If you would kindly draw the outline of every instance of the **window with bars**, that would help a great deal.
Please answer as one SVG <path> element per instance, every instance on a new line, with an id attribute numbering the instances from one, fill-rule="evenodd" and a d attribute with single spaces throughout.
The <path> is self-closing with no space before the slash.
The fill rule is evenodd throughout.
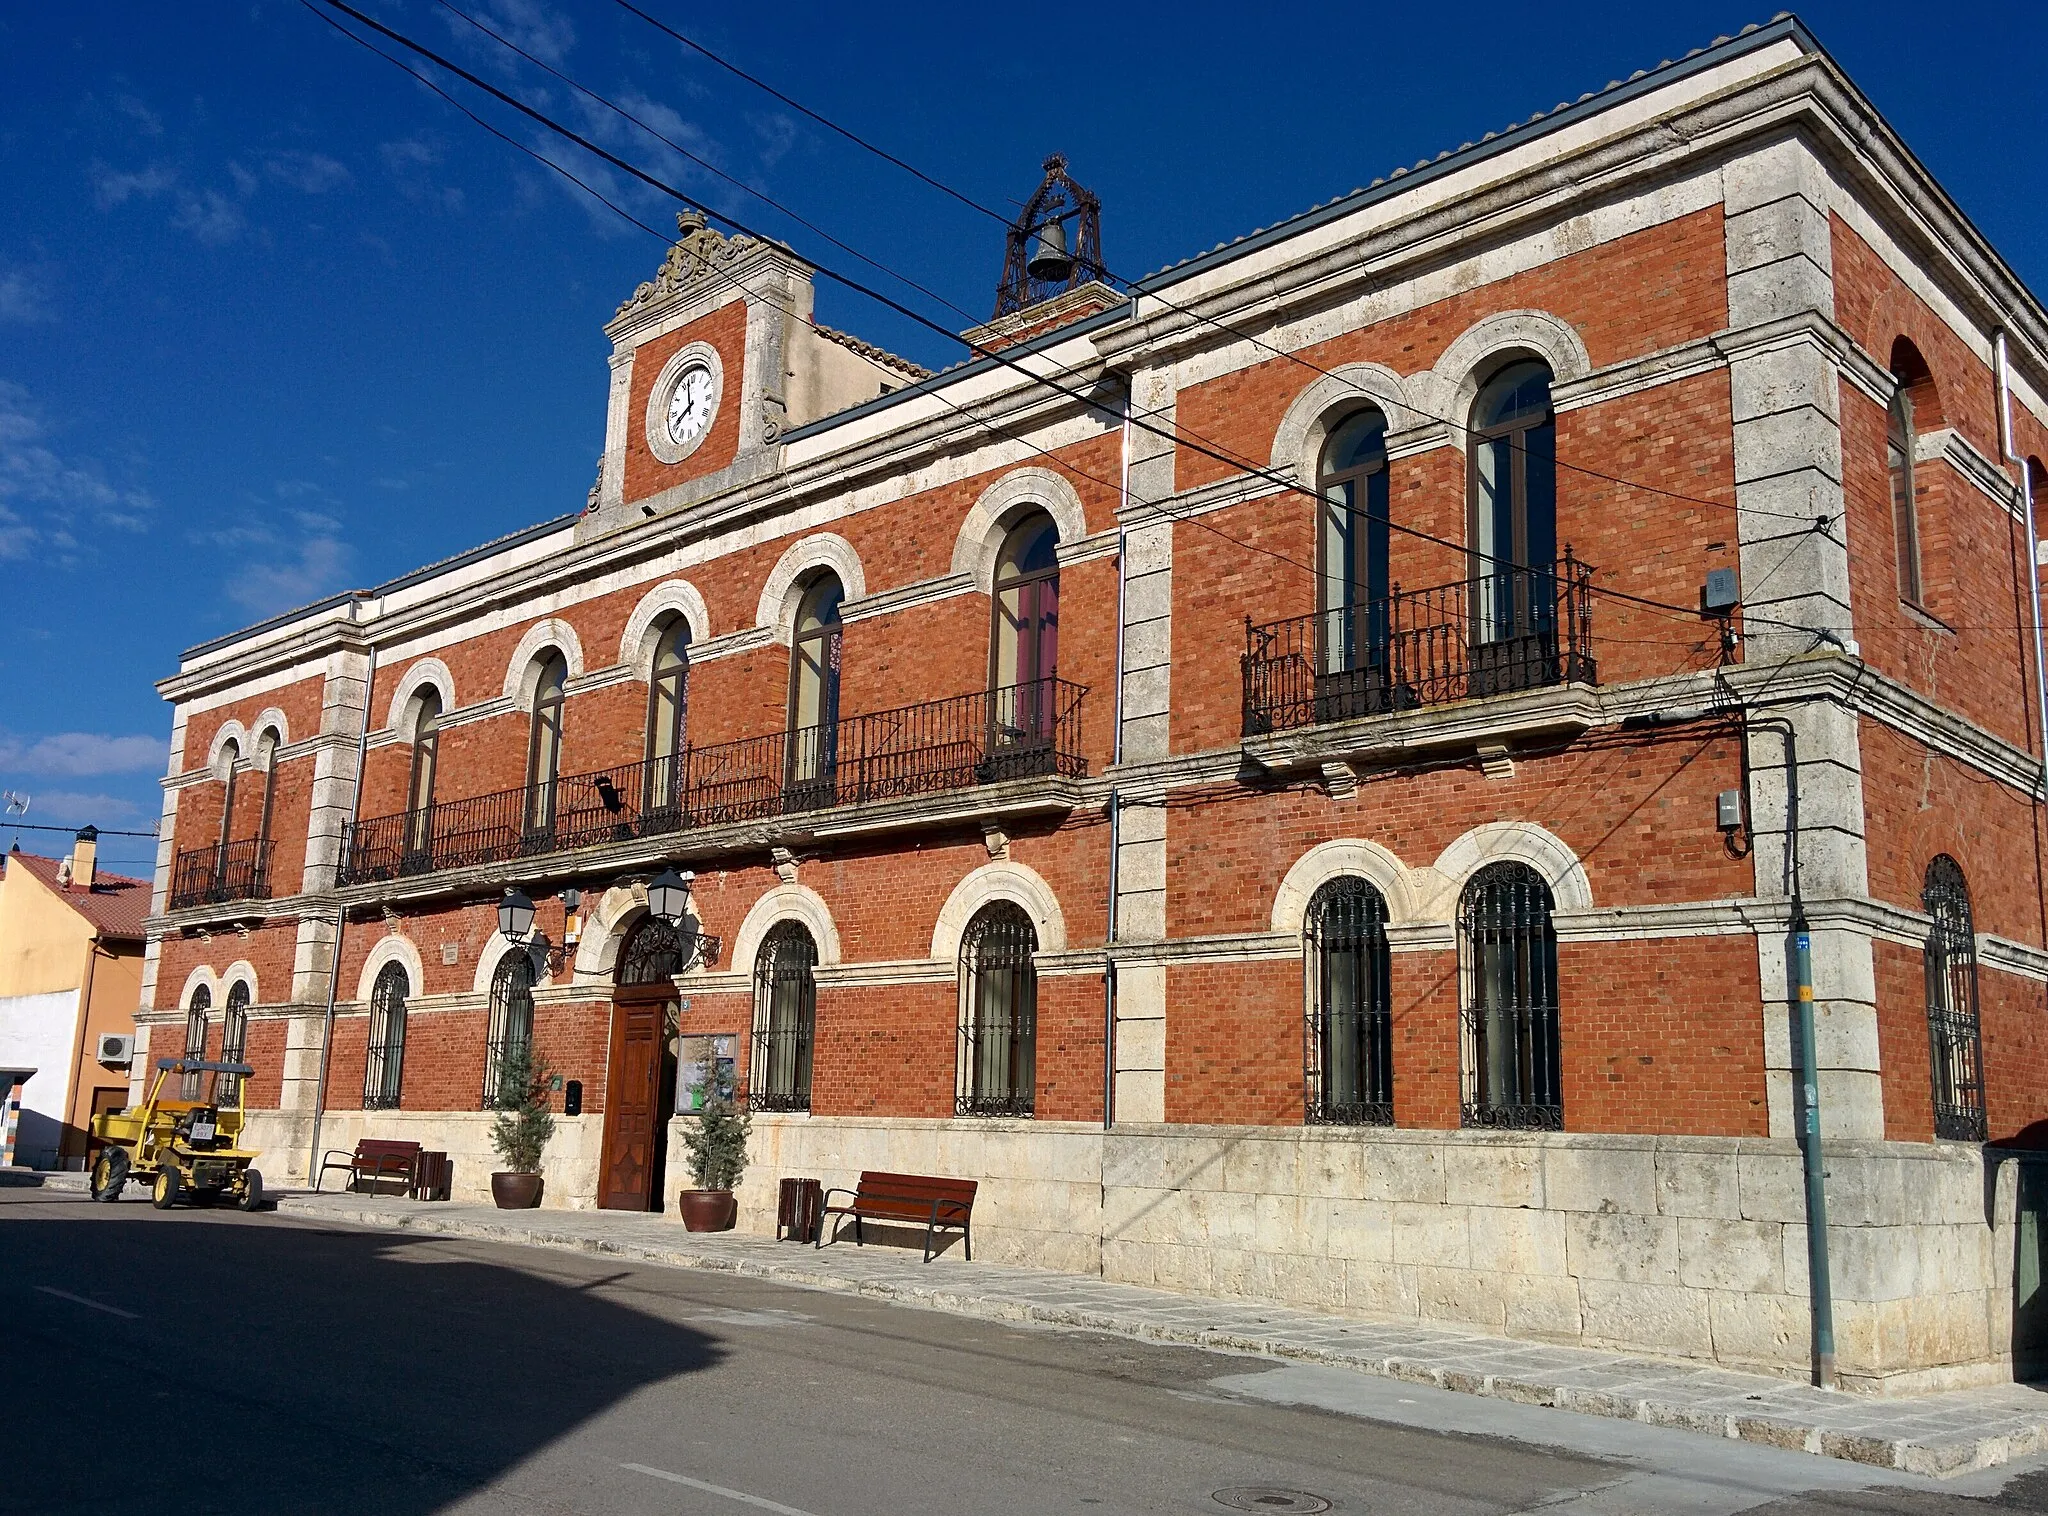
<path id="1" fill-rule="evenodd" d="M 210 989 L 203 984 L 194 987 L 189 1001 L 183 1055 L 187 1059 L 204 1059 L 212 997 Z M 181 1099 L 196 1100 L 202 1098 L 204 1074 L 194 1071 L 181 1075 Z"/>
<path id="2" fill-rule="evenodd" d="M 1974 927 L 1967 882 L 1958 861 L 1945 854 L 1936 856 L 1927 866 L 1922 901 L 1934 922 L 1923 954 L 1931 1060 L 1935 1135 L 1942 1139 L 1982 1142 L 1987 1136 Z"/>
<path id="3" fill-rule="evenodd" d="M 1461 967 L 1464 995 L 1461 1032 L 1462 1122 L 1468 1127 L 1562 1129 L 1557 952 L 1552 918 L 1553 900 L 1548 884 L 1527 864 L 1505 861 L 1485 866 L 1468 883 L 1460 902 Z"/>
<path id="4" fill-rule="evenodd" d="M 226 1063 L 240 1063 L 245 1061 L 248 1023 L 248 1010 L 252 997 L 248 980 L 238 980 L 229 990 L 225 1006 L 220 1060 Z M 234 1103 L 242 1097 L 243 1076 L 223 1075 L 217 1079 L 217 1100 L 222 1104 Z"/>
<path id="5" fill-rule="evenodd" d="M 666 984 L 684 971 L 686 955 L 682 933 L 678 927 L 648 913 L 637 923 L 621 948 L 615 973 L 615 982 L 620 985 L 651 985 Z"/>
<path id="6" fill-rule="evenodd" d="M 515 948 L 506 954 L 493 974 L 482 1096 L 483 1109 L 495 1109 L 506 1092 L 501 1089 L 502 1062 L 508 1051 L 530 1049 L 533 1033 L 535 972 L 532 957 L 525 948 Z"/>
<path id="7" fill-rule="evenodd" d="M 396 1109 L 400 1104 L 409 982 L 404 966 L 392 962 L 381 969 L 373 985 L 365 1074 L 363 1103 L 365 1109 Z"/>
<path id="8" fill-rule="evenodd" d="M 1305 1038 L 1305 1115 L 1310 1123 L 1385 1125 L 1392 1124 L 1391 963 L 1386 931 L 1387 909 L 1383 895 L 1365 879 L 1343 878 L 1324 883 L 1311 899 L 1304 927 L 1307 1015 Z"/>
<path id="9" fill-rule="evenodd" d="M 961 1014 L 956 1103 L 956 1114 L 1027 1117 L 1035 1113 L 1036 1009 L 1036 929 L 1027 914 L 1013 902 L 995 902 L 983 908 L 969 923 L 960 947 L 959 972 Z"/>
<path id="10" fill-rule="evenodd" d="M 754 974 L 755 1000 L 754 1036 L 749 1082 L 749 1108 L 770 1111 L 809 1111 L 811 1104 L 816 1005 L 815 967 L 819 958 L 814 938 L 800 922 L 784 921 L 769 931 L 756 958 Z"/>

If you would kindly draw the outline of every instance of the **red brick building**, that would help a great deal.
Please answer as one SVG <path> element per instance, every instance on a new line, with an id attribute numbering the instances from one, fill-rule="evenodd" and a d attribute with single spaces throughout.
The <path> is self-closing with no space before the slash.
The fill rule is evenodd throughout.
<path id="1" fill-rule="evenodd" d="M 483 1193 L 488 1049 L 527 1037 L 582 1098 L 550 1151 L 547 1203 L 667 1208 L 685 1177 L 659 1136 L 699 1063 L 726 1048 L 757 1115 L 741 1225 L 770 1226 L 776 1177 L 884 1167 L 978 1177 L 988 1257 L 1799 1371 L 1810 1348 L 1790 943 L 1796 901 L 1810 927 L 1836 1328 L 1847 1381 L 1876 1389 L 1997 1377 L 2025 1355 L 2036 1303 L 2011 1285 L 2033 1194 L 1998 1148 L 2048 1114 L 2039 694 L 2024 476 L 2048 456 L 2048 317 L 1806 31 L 1782 20 L 1440 157 L 1115 293 L 1083 276 L 976 331 L 984 356 L 935 376 L 813 322 L 810 270 L 790 252 L 684 222 L 682 240 L 614 318 L 606 452 L 586 509 L 188 652 L 163 688 L 176 710 L 145 1005 L 153 1045 L 220 1047 L 228 996 L 276 1168 L 303 1173 L 317 1105 L 323 1146 L 409 1134 L 454 1154 L 458 1192 Z M 678 974 L 678 931 L 647 915 L 646 883 L 668 866 L 694 871 L 689 918 L 720 950 Z M 537 946 L 497 934 L 507 887 L 539 902 Z"/>

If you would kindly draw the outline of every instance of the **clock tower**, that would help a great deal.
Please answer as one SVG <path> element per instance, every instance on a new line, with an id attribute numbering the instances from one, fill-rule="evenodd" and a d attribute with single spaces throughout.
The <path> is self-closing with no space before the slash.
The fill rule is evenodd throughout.
<path id="1" fill-rule="evenodd" d="M 693 208 L 678 215 L 679 238 L 652 279 L 641 284 L 605 328 L 612 345 L 605 451 L 579 535 L 598 535 L 676 512 L 762 478 L 779 467 L 779 440 L 787 430 L 925 377 L 926 371 L 813 322 L 812 269 L 783 245 L 743 236 L 726 237 Z"/>

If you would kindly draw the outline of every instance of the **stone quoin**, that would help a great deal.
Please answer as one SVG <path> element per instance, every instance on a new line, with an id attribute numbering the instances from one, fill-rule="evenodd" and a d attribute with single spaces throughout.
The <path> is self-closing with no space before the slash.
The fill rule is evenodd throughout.
<path id="1" fill-rule="evenodd" d="M 2048 489 L 2048 316 L 1808 33 L 1781 19 L 1117 290 L 1090 264 L 975 332 L 986 353 L 937 375 L 818 323 L 802 258 L 684 217 L 670 257 L 613 318 L 604 457 L 587 502 L 465 554 L 189 650 L 160 688 L 175 709 L 140 1024 L 152 1054 L 219 1048 L 218 984 L 246 981 L 252 1131 L 276 1180 L 304 1176 L 310 1145 L 405 1137 L 451 1154 L 458 1197 L 487 1192 L 491 1050 L 525 1038 L 583 1097 L 547 1151 L 546 1204 L 673 1210 L 686 1178 L 675 1123 L 726 1074 L 756 1113 L 739 1225 L 770 1232 L 782 1175 L 847 1184 L 866 1167 L 978 1179 L 977 1257 L 1804 1374 L 1811 1331 L 1791 943 L 1796 904 L 1809 929 L 1838 1367 L 1848 1387 L 1894 1393 L 2026 1373 L 2039 1341 L 2040 1186 L 2025 1153 L 2048 1109 L 2040 743 L 2022 471 Z M 693 871 L 689 914 L 720 956 L 690 964 L 645 889 L 668 866 Z M 538 904 L 533 941 L 499 935 L 496 902 L 514 884 Z M 1714 571 L 1733 570 L 1740 606 L 1703 613 Z M 2010 356 L 2011 446 L 2001 434 L 2000 339 Z"/>

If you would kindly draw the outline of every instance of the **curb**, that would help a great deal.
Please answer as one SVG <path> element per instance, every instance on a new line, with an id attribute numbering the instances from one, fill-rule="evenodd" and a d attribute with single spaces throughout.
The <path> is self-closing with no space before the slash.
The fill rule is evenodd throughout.
<path id="1" fill-rule="evenodd" d="M 1988 1469 L 2048 1449 L 2048 1420 L 2012 1433 L 1911 1437 L 1832 1428 L 1766 1411 L 1718 1408 L 1557 1377 L 1481 1374 L 1413 1358 L 1346 1351 L 1248 1331 L 1130 1320 L 1105 1311 L 1040 1303 L 946 1287 L 907 1285 L 722 1254 L 439 1217 L 299 1204 L 288 1194 L 277 1201 L 280 1215 L 555 1249 L 752 1278 L 800 1288 L 848 1294 L 968 1317 L 1079 1329 L 1138 1340 L 1259 1355 L 1342 1368 L 1460 1393 L 1663 1427 L 1936 1478 Z M 1666 1372 L 1674 1365 L 1644 1361 L 1644 1367 Z"/>

